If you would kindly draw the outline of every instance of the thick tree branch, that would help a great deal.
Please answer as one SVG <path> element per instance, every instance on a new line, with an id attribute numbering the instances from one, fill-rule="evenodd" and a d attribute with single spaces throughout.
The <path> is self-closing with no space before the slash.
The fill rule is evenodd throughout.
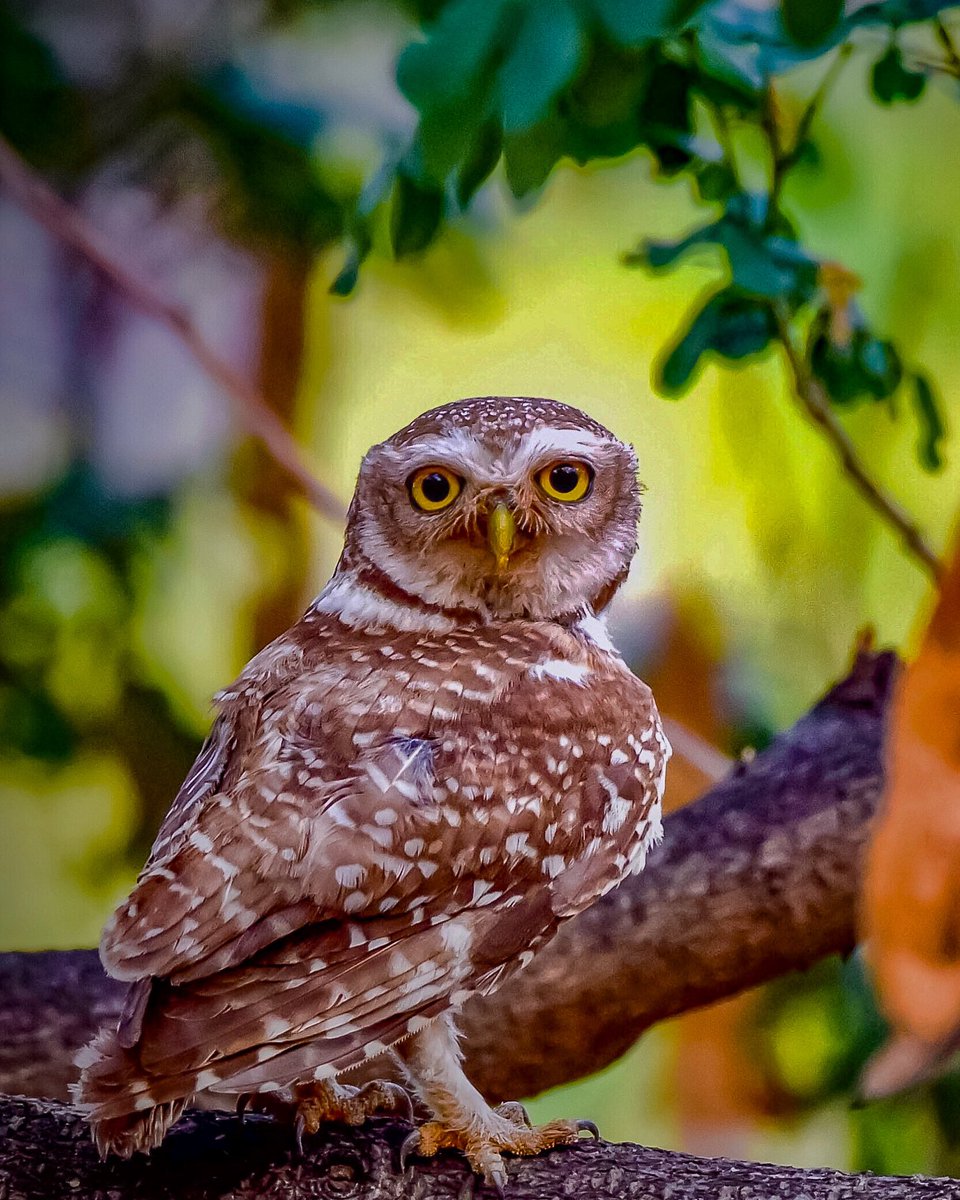
<path id="1" fill-rule="evenodd" d="M 164 1146 L 149 1158 L 100 1163 L 81 1117 L 73 1110 L 55 1103 L 0 1098 L 0 1200 L 215 1200 L 323 1200 L 336 1197 L 372 1200 L 460 1200 L 471 1178 L 464 1160 L 451 1156 L 414 1164 L 405 1176 L 397 1172 L 398 1147 L 409 1128 L 377 1121 L 358 1130 L 332 1126 L 309 1139 L 302 1159 L 293 1158 L 290 1129 L 268 1119 L 248 1118 L 242 1127 L 236 1117 L 194 1112 L 172 1132 Z M 508 1200 L 544 1200 L 548 1197 L 631 1198 L 638 1200 L 744 1200 L 777 1196 L 778 1200 L 943 1200 L 956 1194 L 956 1180 L 881 1177 L 711 1159 L 624 1144 L 583 1143 L 539 1158 L 511 1161 Z"/>
<path id="2" fill-rule="evenodd" d="M 288 429 L 270 407 L 261 392 L 209 346 L 184 310 L 172 303 L 120 262 L 101 234 L 78 212 L 61 199 L 16 151 L 7 140 L 0 136 L 0 185 L 37 222 L 80 255 L 111 282 L 126 300 L 174 332 L 205 372 L 228 397 L 242 426 L 258 441 L 322 515 L 338 523 L 344 519 L 345 509 L 340 499 L 311 473 Z"/>
<path id="3" fill-rule="evenodd" d="M 700 800 L 667 817 L 665 843 L 652 855 L 646 870 L 567 925 L 525 970 L 489 998 L 468 1004 L 462 1019 L 469 1073 L 486 1094 L 495 1099 L 523 1097 L 600 1069 L 621 1054 L 654 1022 L 853 948 L 860 858 L 881 790 L 883 724 L 897 661 L 894 654 L 860 655 L 851 674 L 793 727 Z M 122 987 L 104 976 L 92 950 L 63 953 L 0 956 L 0 1089 L 65 1099 L 73 1052 L 119 1007 Z"/>

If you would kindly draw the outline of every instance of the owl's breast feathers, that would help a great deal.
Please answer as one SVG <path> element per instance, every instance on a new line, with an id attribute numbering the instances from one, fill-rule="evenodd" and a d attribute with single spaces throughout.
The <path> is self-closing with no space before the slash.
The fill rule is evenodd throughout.
<path id="1" fill-rule="evenodd" d="M 100 953 L 110 973 L 136 983 L 120 1031 L 120 1043 L 137 1061 L 138 1083 L 95 1097 L 102 1117 L 207 1088 L 233 1093 L 332 1075 L 381 1050 L 477 990 L 489 990 L 575 913 L 643 864 L 646 849 L 660 834 L 659 806 L 668 751 L 651 694 L 587 622 L 567 628 L 547 622 L 464 623 L 431 631 L 350 625 L 315 607 L 289 633 L 261 653 L 219 700 L 221 715 L 163 826 L 136 888 L 106 929 Z"/>

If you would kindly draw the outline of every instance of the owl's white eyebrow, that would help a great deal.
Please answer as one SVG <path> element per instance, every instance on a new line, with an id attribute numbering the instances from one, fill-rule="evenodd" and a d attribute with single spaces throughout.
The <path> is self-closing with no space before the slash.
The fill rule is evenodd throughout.
<path id="1" fill-rule="evenodd" d="M 588 430 L 555 428 L 551 427 L 532 430 L 521 438 L 515 458 L 531 462 L 544 455 L 565 455 L 589 457 L 598 450 L 609 450 L 614 444 L 610 438 L 595 434 Z"/>
<path id="2" fill-rule="evenodd" d="M 502 478 L 506 480 L 523 474 L 545 456 L 581 456 L 589 458 L 598 451 L 608 450 L 615 444 L 609 439 L 586 430 L 546 427 L 532 430 L 501 448 L 491 448 L 473 434 L 457 429 L 420 440 L 417 445 L 414 465 L 427 465 L 434 461 L 458 466 L 473 478 L 490 481 Z"/>

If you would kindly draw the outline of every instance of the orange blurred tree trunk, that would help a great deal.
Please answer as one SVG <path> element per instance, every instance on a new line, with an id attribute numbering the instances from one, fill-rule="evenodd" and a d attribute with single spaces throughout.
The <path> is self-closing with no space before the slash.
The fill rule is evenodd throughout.
<path id="1" fill-rule="evenodd" d="M 916 657 L 901 680 L 895 698 L 887 752 L 888 780 L 885 803 L 871 846 L 864 886 L 861 924 L 881 1006 L 892 1026 L 892 1036 L 864 1072 L 864 1091 L 871 1096 L 897 1091 L 935 1072 L 943 1059 L 956 1049 L 960 1028 L 960 536 L 956 537 L 950 565 L 942 581 L 940 595 Z"/>

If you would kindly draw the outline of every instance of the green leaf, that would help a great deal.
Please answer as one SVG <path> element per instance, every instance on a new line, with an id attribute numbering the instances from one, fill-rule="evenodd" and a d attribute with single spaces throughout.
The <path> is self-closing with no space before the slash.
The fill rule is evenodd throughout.
<path id="1" fill-rule="evenodd" d="M 356 288 L 361 267 L 372 247 L 372 241 L 368 233 L 364 230 L 356 234 L 353 239 L 346 259 L 342 268 L 328 289 L 331 294 L 343 297 L 349 296 Z"/>
<path id="2" fill-rule="evenodd" d="M 730 199 L 722 218 L 696 230 L 680 241 L 673 243 L 651 242 L 623 258 L 626 265 L 645 265 L 658 270 L 671 266 L 690 249 L 702 245 L 716 245 L 722 248 L 728 259 L 733 283 L 740 294 L 766 300 L 784 300 L 794 309 L 813 295 L 816 285 L 817 265 L 794 239 L 768 230 L 766 226 L 766 202 L 764 197 L 737 192 Z"/>
<path id="3" fill-rule="evenodd" d="M 634 47 L 653 40 L 663 39 L 678 32 L 689 19 L 693 12 L 703 4 L 702 0 L 618 0 L 591 0 L 591 5 L 606 33 L 620 45 Z"/>
<path id="4" fill-rule="evenodd" d="M 468 96 L 498 48 L 505 33 L 504 18 L 512 6 L 512 0 L 455 0 L 443 9 L 438 20 L 431 28 L 425 41 L 410 44 L 402 52 L 397 63 L 397 83 L 402 93 L 422 112 L 447 106 Z"/>
<path id="5" fill-rule="evenodd" d="M 396 259 L 423 251 L 435 237 L 443 215 L 443 192 L 431 184 L 422 184 L 401 168 L 397 174 L 393 193 L 390 226 L 391 245 Z"/>
<path id="6" fill-rule="evenodd" d="M 868 336 L 854 338 L 857 345 L 859 362 L 869 391 L 878 400 L 888 399 L 901 383 L 903 372 L 899 355 L 893 343 Z"/>
<path id="7" fill-rule="evenodd" d="M 493 171 L 502 153 L 503 141 L 501 129 L 496 121 L 489 121 L 478 132 L 471 149 L 459 169 L 456 181 L 456 198 L 461 209 L 466 207 L 476 192 Z"/>
<path id="8" fill-rule="evenodd" d="M 707 162 L 695 168 L 695 178 L 697 189 L 701 199 L 708 202 L 724 201 L 737 191 L 737 180 L 733 171 L 726 162 Z"/>
<path id="9" fill-rule="evenodd" d="M 559 118 L 552 116 L 529 130 L 506 137 L 504 141 L 504 155 L 507 180 L 513 194 L 519 198 L 542 186 L 553 168 L 565 152 L 565 126 Z"/>
<path id="10" fill-rule="evenodd" d="M 932 472 L 942 469 L 944 462 L 941 452 L 941 444 L 946 436 L 946 427 L 933 388 L 925 375 L 917 371 L 912 378 L 914 404 L 920 425 L 920 439 L 918 443 L 918 456 L 922 466 L 927 470 Z"/>
<path id="11" fill-rule="evenodd" d="M 0 6 L 0 131 L 30 160 L 44 167 L 55 166 L 59 171 L 90 151 L 87 142 L 81 94 L 66 82 L 54 55 L 45 43 L 21 26 L 5 6 Z"/>
<path id="12" fill-rule="evenodd" d="M 926 83 L 926 76 L 921 72 L 914 72 L 904 66 L 900 49 L 895 45 L 891 45 L 883 56 L 874 64 L 871 74 L 871 88 L 877 99 L 886 104 L 891 104 L 899 100 L 910 102 L 915 101 L 923 93 Z"/>
<path id="13" fill-rule="evenodd" d="M 179 111 L 202 133 L 216 158 L 233 202 L 223 207 L 233 235 L 260 241 L 266 239 L 313 252 L 339 238 L 343 231 L 343 214 L 340 206 L 324 185 L 310 151 L 271 125 L 236 108 L 217 88 L 191 80 L 185 82 L 178 93 Z"/>
<path id="14" fill-rule="evenodd" d="M 674 343 L 673 347 L 655 368 L 655 386 L 668 394 L 677 394 L 687 387 L 704 354 L 711 350 L 728 359 L 740 359 L 764 350 L 776 333 L 775 321 L 768 305 L 739 293 L 734 289 L 726 289 L 711 296 Z"/>
<path id="15" fill-rule="evenodd" d="M 553 99 L 575 74 L 582 58 L 584 43 L 577 10 L 569 0 L 528 0 L 522 22 L 499 73 L 503 129 L 507 134 L 525 131 L 544 117 Z"/>
<path id="16" fill-rule="evenodd" d="M 844 8 L 844 0 L 782 0 L 782 20 L 787 34 L 798 46 L 813 47 L 821 45 L 838 27 Z"/>

